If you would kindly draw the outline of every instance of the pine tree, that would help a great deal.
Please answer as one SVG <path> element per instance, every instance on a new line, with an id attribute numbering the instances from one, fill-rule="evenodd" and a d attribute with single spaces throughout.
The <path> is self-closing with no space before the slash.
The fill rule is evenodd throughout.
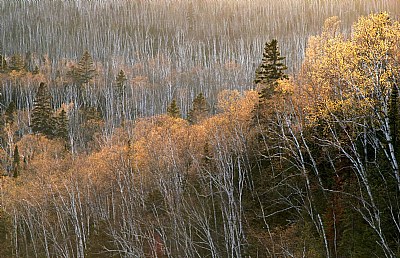
<path id="1" fill-rule="evenodd" d="M 208 116 L 209 112 L 209 106 L 203 94 L 199 93 L 193 101 L 193 106 L 191 110 L 189 111 L 188 116 L 188 121 L 192 124 L 198 123 L 199 122 Z"/>
<path id="2" fill-rule="evenodd" d="M 121 69 L 116 78 L 116 87 L 117 93 L 119 98 L 122 99 L 123 94 L 125 90 L 125 84 L 127 80 L 126 76 L 123 70 L 122 71 Z"/>
<path id="3" fill-rule="evenodd" d="M 20 157 L 18 147 L 19 146 L 15 145 L 13 156 L 13 177 L 15 178 L 19 176 L 20 161 Z"/>
<path id="4" fill-rule="evenodd" d="M 60 113 L 55 119 L 54 137 L 61 139 L 67 142 L 68 140 L 68 119 L 66 113 L 64 109 L 62 109 Z"/>
<path id="5" fill-rule="evenodd" d="M 288 77 L 283 71 L 287 69 L 286 65 L 282 62 L 285 58 L 280 55 L 279 49 L 277 45 L 277 40 L 273 39 L 270 43 L 266 42 L 263 55 L 262 62 L 256 70 L 254 83 L 257 85 L 261 85 L 260 98 L 263 99 L 270 99 L 274 93 L 275 89 L 277 85 L 277 80 L 282 79 L 287 79 Z"/>
<path id="6" fill-rule="evenodd" d="M 37 134 L 42 134 L 48 137 L 53 137 L 54 121 L 53 115 L 53 111 L 51 105 L 51 98 L 44 83 L 42 82 L 39 87 L 34 103 L 32 114 L 32 122 L 31 127 L 33 132 Z"/>
<path id="7" fill-rule="evenodd" d="M 175 118 L 179 118 L 181 117 L 181 113 L 179 107 L 178 107 L 175 99 L 173 99 L 169 106 L 167 108 L 167 114 L 171 117 Z"/>
<path id="8" fill-rule="evenodd" d="M 75 69 L 74 74 L 76 81 L 80 84 L 86 84 L 88 83 L 94 78 L 95 74 L 95 70 L 93 61 L 88 51 L 85 51 L 83 55 Z"/>

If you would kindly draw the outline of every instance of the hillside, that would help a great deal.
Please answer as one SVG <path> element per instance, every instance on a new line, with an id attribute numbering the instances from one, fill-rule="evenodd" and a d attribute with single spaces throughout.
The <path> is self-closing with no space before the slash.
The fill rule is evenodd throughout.
<path id="1" fill-rule="evenodd" d="M 299 0 L 265 1 L 189 0 L 153 1 L 102 0 L 88 1 L 0 1 L 0 214 L 0 257 L 247 257 L 400 257 L 400 109 L 399 104 L 400 66 L 400 3 L 396 1 L 303 1 Z"/>

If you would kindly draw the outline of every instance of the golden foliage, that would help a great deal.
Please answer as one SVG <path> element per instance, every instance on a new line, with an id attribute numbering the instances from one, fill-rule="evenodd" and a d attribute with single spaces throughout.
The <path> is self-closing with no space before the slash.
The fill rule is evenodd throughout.
<path id="1" fill-rule="evenodd" d="M 351 117 L 367 115 L 378 105 L 385 105 L 383 96 L 389 96 L 394 76 L 399 73 L 399 56 L 400 26 L 398 22 L 392 22 L 387 12 L 360 18 L 353 26 L 353 33 L 349 39 L 336 32 L 339 22 L 337 18 L 331 18 L 326 21 L 322 35 L 310 38 L 305 60 L 300 74 L 301 94 L 300 98 L 304 100 L 302 105 L 307 114 L 308 122 L 314 123 L 321 119 L 326 119 L 333 114 L 339 114 L 346 117 Z"/>
<path id="2" fill-rule="evenodd" d="M 246 91 L 242 94 L 237 90 L 225 90 L 220 92 L 217 99 L 218 105 L 218 109 L 225 115 L 230 117 L 230 119 L 236 119 L 234 121 L 242 121 L 242 122 L 250 120 L 252 110 L 253 110 L 255 104 L 258 100 L 258 93 L 255 91 Z"/>
<path id="3" fill-rule="evenodd" d="M 138 121 L 134 131 L 132 151 L 133 153 L 133 163 L 136 169 L 145 174 L 158 173 L 162 171 L 166 172 L 170 169 L 180 167 L 178 168 L 186 167 L 183 163 L 188 162 L 190 153 L 188 124 L 185 120 L 181 119 L 172 118 L 163 114 L 162 116 L 155 117 Z"/>
<path id="4" fill-rule="evenodd" d="M 51 159 L 60 159 L 64 157 L 65 152 L 65 148 L 62 142 L 55 140 L 51 140 L 44 136 L 40 135 L 35 135 L 29 134 L 31 135 L 25 135 L 18 143 L 21 155 L 25 156 L 28 160 Z"/>

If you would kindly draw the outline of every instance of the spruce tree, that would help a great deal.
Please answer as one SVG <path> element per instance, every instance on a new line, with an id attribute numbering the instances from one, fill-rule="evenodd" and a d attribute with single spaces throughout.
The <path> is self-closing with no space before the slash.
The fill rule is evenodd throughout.
<path id="1" fill-rule="evenodd" d="M 281 56 L 278 47 L 277 40 L 273 39 L 270 43 L 266 42 L 263 55 L 262 61 L 256 70 L 255 75 L 254 83 L 261 86 L 260 97 L 262 99 L 270 99 L 274 93 L 275 89 L 277 85 L 277 80 L 282 79 L 287 79 L 288 77 L 284 72 L 287 68 L 283 61 L 286 58 Z"/>
<path id="2" fill-rule="evenodd" d="M 19 176 L 20 161 L 20 157 L 18 147 L 19 146 L 15 145 L 13 156 L 13 177 L 15 178 Z"/>
<path id="3" fill-rule="evenodd" d="M 167 114 L 171 117 L 175 118 L 179 118 L 181 117 L 181 113 L 179 107 L 178 107 L 175 99 L 173 99 L 169 106 L 167 108 Z"/>
<path id="4" fill-rule="evenodd" d="M 55 119 L 54 137 L 64 140 L 66 143 L 68 140 L 68 119 L 66 113 L 64 109 L 62 109 L 60 113 Z"/>
<path id="5" fill-rule="evenodd" d="M 188 116 L 188 121 L 192 124 L 198 123 L 199 122 L 208 116 L 209 112 L 209 106 L 203 94 L 199 93 L 193 101 L 193 106 L 191 110 L 189 111 Z"/>
<path id="6" fill-rule="evenodd" d="M 42 134 L 50 138 L 53 137 L 54 121 L 53 115 L 53 111 L 51 105 L 51 98 L 43 81 L 40 85 L 34 101 L 34 104 L 32 112 L 31 125 L 32 131 L 36 134 Z"/>
<path id="7" fill-rule="evenodd" d="M 120 100 L 121 99 L 122 99 L 123 94 L 125 90 L 125 84 L 127 80 L 126 76 L 123 70 L 122 71 L 121 69 L 116 78 L 116 88 L 117 94 Z"/>
<path id="8" fill-rule="evenodd" d="M 85 51 L 79 62 L 75 68 L 74 75 L 77 82 L 82 85 L 82 84 L 86 84 L 88 83 L 94 78 L 95 74 L 95 70 L 93 61 L 91 56 L 88 51 Z"/>

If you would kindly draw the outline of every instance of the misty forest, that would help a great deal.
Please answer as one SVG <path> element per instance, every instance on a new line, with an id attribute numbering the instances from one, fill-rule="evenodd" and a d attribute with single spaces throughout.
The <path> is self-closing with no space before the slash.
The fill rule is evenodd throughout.
<path id="1" fill-rule="evenodd" d="M 327 258 L 400 257 L 400 0 L 55 0 L 0 0 L 0 257 L 43 258 L 125 257 L 154 258 L 256 258 L 323 257 Z"/>

